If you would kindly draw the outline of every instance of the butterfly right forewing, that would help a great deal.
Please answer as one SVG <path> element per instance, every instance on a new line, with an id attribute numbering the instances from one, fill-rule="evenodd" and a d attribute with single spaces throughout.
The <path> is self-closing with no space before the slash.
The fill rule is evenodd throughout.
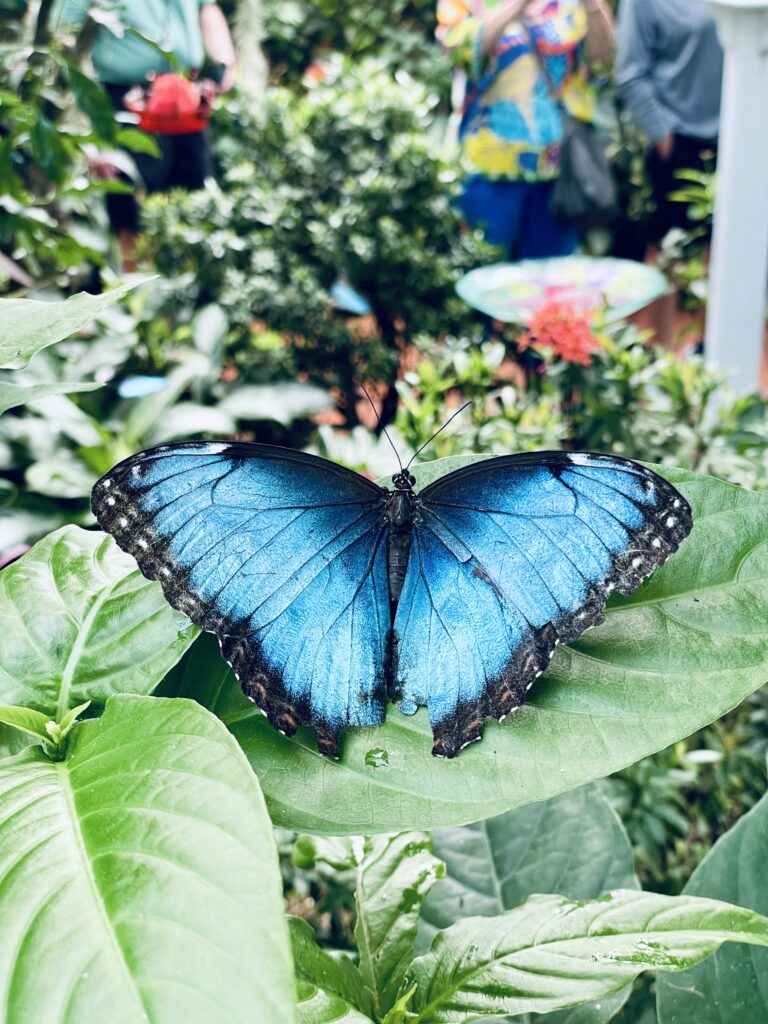
<path id="1" fill-rule="evenodd" d="M 608 456 L 556 452 L 504 457 L 470 465 L 431 484 L 419 495 L 420 515 L 414 534 L 411 558 L 394 624 L 396 663 L 392 692 L 406 713 L 426 704 L 434 732 L 435 753 L 453 756 L 468 742 L 480 737 L 485 717 L 501 718 L 521 704 L 536 678 L 544 671 L 557 644 L 573 640 L 586 629 L 602 621 L 605 602 L 613 590 L 628 594 L 674 551 L 691 529 L 691 511 L 683 496 L 658 475 L 631 461 Z"/>

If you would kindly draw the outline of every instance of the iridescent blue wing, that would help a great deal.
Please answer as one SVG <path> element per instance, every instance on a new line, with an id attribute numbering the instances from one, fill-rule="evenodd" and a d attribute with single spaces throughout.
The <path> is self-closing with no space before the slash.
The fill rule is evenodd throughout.
<path id="1" fill-rule="evenodd" d="M 452 757 L 466 744 L 480 737 L 485 717 L 502 718 L 521 704 L 533 682 L 547 666 L 557 643 L 574 640 L 586 629 L 602 621 L 605 602 L 612 589 L 627 595 L 675 550 L 693 525 L 686 500 L 658 475 L 630 461 L 608 456 L 554 452 L 504 457 L 477 463 L 437 480 L 418 496 L 421 506 L 394 626 L 395 663 L 392 693 L 405 713 L 413 713 L 418 705 L 427 705 L 434 734 L 434 754 Z"/>
<path id="2" fill-rule="evenodd" d="M 218 634 L 222 652 L 245 689 L 279 730 L 291 735 L 299 725 L 313 725 L 321 751 L 337 756 L 339 735 L 345 727 L 378 725 L 385 719 L 387 647 L 391 630 L 386 560 L 385 496 L 387 492 L 357 474 L 314 456 L 262 445 L 235 443 L 187 443 L 157 447 L 122 462 L 94 485 L 92 507 L 98 521 L 138 563 L 145 577 L 160 580 L 167 600 L 205 630 Z"/>

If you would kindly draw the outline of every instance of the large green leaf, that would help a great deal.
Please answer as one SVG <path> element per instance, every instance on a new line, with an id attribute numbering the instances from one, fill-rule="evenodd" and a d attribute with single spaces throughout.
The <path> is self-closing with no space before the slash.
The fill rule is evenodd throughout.
<path id="1" fill-rule="evenodd" d="M 24 366 L 35 353 L 70 336 L 83 328 L 106 308 L 146 279 L 131 282 L 99 295 L 80 293 L 60 302 L 46 302 L 29 299 L 0 299 L 0 368 L 18 369 Z"/>
<path id="2" fill-rule="evenodd" d="M 475 1015 L 499 1013 L 513 1014 L 545 1012 L 604 997 L 625 986 L 643 970 L 678 971 L 694 965 L 716 950 L 725 941 L 744 942 L 768 947 L 768 918 L 729 904 L 686 896 L 670 897 L 649 893 L 618 890 L 592 901 L 571 901 L 555 895 L 533 896 L 519 907 L 500 916 L 466 918 L 438 935 L 431 951 L 415 960 L 404 981 L 404 987 L 418 986 L 410 1008 L 417 1013 L 412 1024 L 463 1023 Z"/>
<path id="3" fill-rule="evenodd" d="M 575 899 L 592 899 L 611 889 L 637 887 L 631 847 L 624 828 L 597 786 L 591 785 L 468 826 L 439 830 L 433 834 L 434 853 L 446 863 L 446 876 L 436 884 L 423 906 L 424 937 L 428 945 L 436 932 L 467 916 L 493 916 L 515 907 L 531 895 L 542 892 L 555 893 Z"/>
<path id="4" fill-rule="evenodd" d="M 728 947 L 720 950 L 707 962 L 673 979 L 659 979 L 657 987 L 657 1005 L 660 1024 L 756 1024 L 768 1020 L 768 950 L 748 947 Z M 728 900 L 768 916 L 768 794 L 715 845 L 692 876 L 685 890 L 686 894 Z"/>
<path id="5" fill-rule="evenodd" d="M 421 907 L 435 881 L 444 874 L 444 865 L 432 853 L 431 837 L 423 833 L 405 832 L 390 836 L 377 836 L 364 838 L 362 855 L 357 866 L 355 891 L 356 913 L 355 938 L 360 957 L 360 973 L 371 995 L 372 1004 L 377 1017 L 382 1018 L 396 1000 L 402 979 L 413 958 L 414 946 Z"/>
<path id="6" fill-rule="evenodd" d="M 34 748 L 0 763 L 0 814 L 5 840 L 0 846 L 0 1018 L 8 1024 L 87 1024 L 109 1020 L 110 1024 L 250 1024 L 255 1020 L 289 1024 L 294 1018 L 294 995 L 288 938 L 282 911 L 281 884 L 271 826 L 257 782 L 236 744 L 213 717 L 191 702 L 124 696 L 110 699 L 102 718 L 76 725 L 65 760 L 55 764 Z"/>
<path id="7" fill-rule="evenodd" d="M 313 833 L 360 834 L 463 824 L 549 797 L 611 773 L 694 732 L 731 709 L 768 679 L 768 497 L 685 471 L 664 470 L 692 502 L 696 526 L 677 554 L 630 598 L 611 600 L 605 623 L 566 648 L 559 648 L 548 672 L 532 690 L 527 704 L 503 724 L 488 723 L 484 738 L 452 761 L 433 759 L 426 711 L 409 718 L 390 705 L 385 726 L 346 735 L 341 760 L 333 763 L 318 755 L 311 731 L 303 730 L 290 740 L 277 733 L 240 692 L 232 676 L 225 673 L 213 644 L 196 644 L 183 671 L 171 682 L 172 691 L 194 697 L 219 714 L 237 736 L 261 781 L 275 823 Z M 426 466 L 429 477 L 456 468 L 456 458 Z"/>
<path id="8" fill-rule="evenodd" d="M 446 863 L 446 877 L 435 885 L 422 910 L 419 950 L 427 949 L 437 931 L 446 928 L 461 918 L 474 915 L 491 916 L 510 910 L 535 893 L 551 892 L 577 899 L 594 898 L 611 889 L 637 887 L 631 847 L 624 828 L 597 786 L 593 784 L 470 826 L 435 831 L 433 839 L 435 853 Z M 601 1024 L 611 1020 L 626 999 L 628 989 L 597 1002 L 538 1018 L 541 1024 Z"/>
<path id="9" fill-rule="evenodd" d="M 69 708 L 88 700 L 100 704 L 117 692 L 149 694 L 190 645 L 198 631 L 187 618 L 166 604 L 159 586 L 142 578 L 131 558 L 120 551 L 109 536 L 66 526 L 40 541 L 31 551 L 0 574 L 0 704 L 31 707 L 59 719 Z"/>
<path id="10" fill-rule="evenodd" d="M 0 414 L 10 409 L 44 397 L 56 394 L 67 394 L 95 390 L 102 386 L 99 382 L 65 382 L 61 381 L 43 384 L 18 384 L 0 378 Z"/>

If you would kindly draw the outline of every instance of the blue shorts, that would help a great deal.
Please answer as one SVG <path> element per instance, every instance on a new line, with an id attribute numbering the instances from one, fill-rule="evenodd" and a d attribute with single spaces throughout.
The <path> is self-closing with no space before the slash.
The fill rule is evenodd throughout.
<path id="1" fill-rule="evenodd" d="M 549 209 L 552 182 L 492 181 L 478 174 L 468 178 L 460 203 L 463 217 L 470 226 L 483 228 L 487 242 L 504 247 L 506 258 L 512 260 L 543 258 L 570 255 L 575 251 L 578 239 L 577 229 L 571 224 L 553 216 Z"/>

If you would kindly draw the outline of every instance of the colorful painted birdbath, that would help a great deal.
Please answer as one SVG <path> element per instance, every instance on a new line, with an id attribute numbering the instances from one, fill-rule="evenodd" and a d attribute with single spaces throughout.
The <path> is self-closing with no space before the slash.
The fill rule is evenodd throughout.
<path id="1" fill-rule="evenodd" d="M 526 324 L 539 307 L 552 302 L 565 303 L 581 314 L 599 309 L 608 323 L 622 319 L 642 309 L 664 293 L 668 286 L 665 276 L 654 267 L 628 260 L 579 256 L 494 264 L 475 269 L 462 277 L 456 285 L 456 291 L 467 304 L 498 321 Z"/>

